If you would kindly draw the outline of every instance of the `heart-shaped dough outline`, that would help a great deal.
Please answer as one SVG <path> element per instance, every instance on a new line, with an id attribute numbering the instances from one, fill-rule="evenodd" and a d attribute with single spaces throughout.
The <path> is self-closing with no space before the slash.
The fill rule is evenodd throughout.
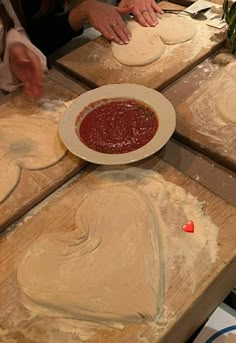
<path id="1" fill-rule="evenodd" d="M 34 116 L 24 118 L 20 116 L 13 116 L 9 118 L 0 118 L 0 176 L 0 203 L 2 203 L 13 191 L 19 182 L 22 169 L 35 170 L 46 168 L 58 162 L 66 154 L 66 150 L 59 137 L 57 124 L 53 123 L 51 120 Z"/>

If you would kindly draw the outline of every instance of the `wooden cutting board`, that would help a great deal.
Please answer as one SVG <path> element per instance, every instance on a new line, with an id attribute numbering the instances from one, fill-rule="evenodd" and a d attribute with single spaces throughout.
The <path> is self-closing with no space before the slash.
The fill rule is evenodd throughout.
<path id="1" fill-rule="evenodd" d="M 24 213 L 76 173 L 84 166 L 85 162 L 69 153 L 67 153 L 65 157 L 59 162 L 51 167 L 39 170 L 29 171 L 31 170 L 21 170 L 21 174 L 19 182 L 16 187 L 6 200 L 0 204 L 0 231 Z M 24 116 L 26 121 L 28 117 L 34 114 L 45 116 L 45 108 L 28 99 L 21 93 L 17 93 L 3 98 L 3 102 L 0 106 L 0 117 L 9 117 L 17 114 Z M 67 101 L 71 100 L 78 95 L 68 90 L 57 83 L 47 79 L 46 83 L 45 98 L 52 100 L 59 100 Z M 48 116 L 52 115 L 49 110 Z"/>
<path id="2" fill-rule="evenodd" d="M 188 143 L 199 149 L 232 170 L 236 172 L 236 125 L 229 124 L 221 119 L 217 113 L 216 104 L 216 99 L 220 97 L 229 86 L 236 85 L 235 77 L 236 67 L 236 62 L 233 62 L 218 70 L 214 71 L 212 76 L 208 80 L 206 79 L 194 92 L 185 99 L 176 107 L 177 115 L 177 124 L 176 131 L 178 135 L 182 139 Z M 170 97 L 167 90 L 167 96 L 170 100 Z M 187 88 L 188 81 L 187 83 L 186 81 L 185 88 Z M 182 81 L 182 86 L 184 87 L 184 83 Z"/>
<path id="3" fill-rule="evenodd" d="M 206 25 L 203 21 L 195 21 L 194 22 L 198 30 L 195 36 L 191 41 L 176 45 L 167 46 L 164 55 L 158 60 L 146 66 L 138 67 L 130 67 L 121 65 L 113 58 L 109 42 L 103 38 L 99 37 L 68 54 L 57 61 L 57 65 L 75 77 L 93 87 L 116 83 L 131 83 L 140 84 L 151 88 L 160 90 L 172 82 L 217 50 L 224 44 L 225 36 L 224 29 L 220 30 Z M 184 7 L 163 1 L 160 3 L 163 8 L 180 9 Z"/>
<path id="4" fill-rule="evenodd" d="M 156 170 L 166 179 L 181 186 L 197 197 L 199 201 L 206 201 L 204 211 L 220 229 L 218 240 L 218 258 L 206 273 L 206 251 L 202 253 L 202 260 L 192 271 L 193 275 L 197 275 L 195 293 L 184 286 L 189 280 L 189 276 L 181 276 L 180 270 L 174 271 L 173 266 L 165 272 L 169 279 L 165 289 L 164 304 L 169 311 L 163 326 L 157 327 L 149 323 L 127 325 L 123 330 L 98 325 L 94 335 L 86 334 L 83 329 L 78 333 L 77 329 L 82 324 L 76 321 L 61 326 L 59 319 L 42 316 L 32 316 L 21 304 L 19 291 L 16 280 L 16 272 L 19 262 L 33 242 L 43 234 L 55 231 L 74 231 L 74 219 L 79 199 L 97 179 L 96 173 L 92 172 L 86 177 L 65 189 L 55 196 L 53 195 L 47 204 L 37 210 L 23 223 L 19 223 L 6 238 L 0 241 L 0 341 L 7 343 L 13 338 L 22 342 L 46 343 L 71 342 L 80 342 L 79 336 L 83 338 L 83 342 L 92 343 L 104 342 L 109 343 L 167 342 L 184 342 L 191 334 L 206 318 L 211 312 L 224 298 L 236 282 L 235 268 L 236 264 L 236 252 L 235 247 L 236 233 L 235 229 L 236 215 L 236 209 L 232 206 L 213 194 L 166 163 L 155 156 L 135 165 L 150 170 Z M 56 328 L 60 325 L 61 331 Z"/>

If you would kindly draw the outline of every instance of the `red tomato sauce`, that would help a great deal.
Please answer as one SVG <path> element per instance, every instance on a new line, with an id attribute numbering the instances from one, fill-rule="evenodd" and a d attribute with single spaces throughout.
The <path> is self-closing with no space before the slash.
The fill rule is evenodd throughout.
<path id="1" fill-rule="evenodd" d="M 76 133 L 82 142 L 88 147 L 96 151 L 109 154 L 118 154 L 131 152 L 142 147 L 152 139 L 158 128 L 158 121 L 156 116 L 154 110 L 144 103 L 133 99 L 118 99 L 101 100 L 91 104 L 78 116 L 76 124 Z M 79 126 L 78 123 L 79 119 L 83 116 L 84 112 L 87 112 Z"/>

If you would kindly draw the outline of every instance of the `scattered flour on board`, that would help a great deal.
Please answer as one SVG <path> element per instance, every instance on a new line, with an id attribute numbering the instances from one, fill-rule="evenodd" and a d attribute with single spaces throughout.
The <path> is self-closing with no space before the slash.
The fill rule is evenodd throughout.
<path id="1" fill-rule="evenodd" d="M 212 58 L 208 58 L 208 59 L 204 61 L 204 64 L 200 64 L 196 67 L 201 73 L 201 77 L 200 79 L 198 75 L 195 76 L 200 80 L 198 80 L 198 84 L 199 86 L 205 83 L 208 79 L 212 77 L 216 71 L 220 68 L 218 63 L 213 63 Z"/>
<path id="2" fill-rule="evenodd" d="M 216 102 L 222 92 L 233 85 L 235 85 L 234 72 L 227 72 L 228 66 L 220 70 L 216 73 L 214 73 L 220 66 L 213 64 L 209 61 L 209 65 L 205 67 L 209 73 L 208 75 L 213 77 L 209 81 L 205 81 L 202 89 L 197 89 L 195 93 L 195 100 L 190 105 L 190 110 L 192 114 L 192 119 L 197 132 L 202 135 L 206 136 L 213 143 L 217 145 L 218 149 L 224 154 L 228 153 L 232 156 L 236 156 L 236 141 L 235 137 L 236 133 L 236 127 L 222 119 L 217 113 Z M 213 72 L 215 75 L 212 76 Z"/>
<path id="3" fill-rule="evenodd" d="M 114 182 L 119 184 L 126 180 L 127 184 L 133 188 L 138 189 L 147 195 L 147 200 L 151 202 L 158 219 L 158 225 L 163 240 L 164 254 L 165 258 L 163 262 L 164 267 L 165 289 L 169 289 L 176 278 L 181 284 L 182 292 L 187 296 L 193 294 L 196 288 L 199 277 L 203 277 L 202 273 L 207 276 L 211 270 L 211 266 L 217 258 L 217 243 L 218 229 L 208 216 L 205 215 L 202 209 L 203 205 L 196 197 L 192 195 L 183 188 L 165 180 L 161 175 L 155 172 L 132 167 L 130 168 L 125 168 L 122 173 L 117 171 L 95 170 L 95 173 L 99 179 L 99 185 L 102 186 L 106 185 L 110 187 Z M 84 342 L 91 339 L 96 333 L 97 327 L 96 323 L 90 323 L 81 321 L 65 320 L 57 318 L 53 321 L 53 326 L 61 332 L 75 334 L 79 336 L 79 341 Z M 161 332 L 175 316 L 171 308 L 165 307 L 162 316 L 158 316 L 155 322 L 148 324 L 152 330 L 158 336 Z M 196 231 L 194 234 L 190 234 L 182 232 L 182 224 L 191 219 L 195 223 Z M 196 266 L 199 265 L 199 258 L 204 258 L 204 270 L 199 269 L 197 273 Z M 136 341 L 145 343 L 151 341 L 144 335 L 140 335 Z M 114 324 L 117 329 L 123 329 L 123 325 L 118 326 Z M 168 302 L 168 296 L 164 294 L 167 302 Z M 113 325 L 107 328 L 107 330 L 112 329 Z"/>
<path id="4" fill-rule="evenodd" d="M 209 48 L 215 44 L 215 42 L 212 38 L 213 33 L 212 32 L 212 28 L 211 28 L 203 21 L 199 21 L 195 20 L 194 23 L 197 29 L 197 31 L 194 37 L 189 41 L 182 43 L 179 44 L 166 46 L 166 50 L 164 54 L 165 57 L 170 55 L 175 54 L 175 53 L 180 46 L 181 48 L 181 59 L 184 61 L 189 61 L 189 60 L 194 58 L 203 48 Z M 193 19 L 188 19 L 191 20 Z"/>
<path id="5" fill-rule="evenodd" d="M 77 173 L 77 174 L 55 191 L 43 200 L 37 205 L 27 212 L 19 219 L 9 226 L 7 228 L 4 232 L 4 235 L 6 235 L 6 239 L 9 239 L 12 234 L 14 235 L 15 230 L 17 229 L 30 220 L 46 206 L 47 206 L 49 202 L 58 198 L 62 192 L 69 188 L 71 185 L 79 181 L 83 176 L 86 171 L 82 170 Z"/>
<path id="6" fill-rule="evenodd" d="M 184 296 L 188 297 L 194 292 L 198 275 L 194 275 L 193 271 L 196 265 L 199 264 L 199 256 L 204 259 L 204 273 L 209 273 L 211 265 L 217 259 L 217 241 L 218 229 L 204 213 L 202 209 L 203 205 L 196 197 L 187 192 L 183 188 L 165 180 L 161 175 L 155 172 L 134 168 L 127 168 L 132 171 L 133 178 L 127 181 L 130 185 L 134 185 L 147 194 L 155 206 L 156 210 L 159 215 L 160 223 L 164 225 L 162 232 L 163 235 L 169 233 L 164 242 L 166 248 L 165 273 L 167 281 L 166 287 L 170 287 L 174 283 L 176 279 L 184 280 L 181 287 L 184 288 Z M 49 343 L 67 343 L 82 342 L 92 341 L 97 333 L 98 325 L 95 323 L 90 323 L 81 321 L 46 317 L 37 320 L 42 320 L 41 324 L 48 328 L 50 339 Z M 174 320 L 176 315 L 172 308 L 164 305 L 162 318 L 157 318 L 156 322 L 145 323 L 143 333 L 138 330 L 135 342 L 146 343 L 152 343 L 151 338 L 146 337 L 145 333 L 147 330 L 146 324 L 156 338 L 160 336 L 165 328 Z M 196 234 L 191 234 L 183 233 L 181 229 L 181 224 L 183 219 L 191 219 L 196 223 Z M 41 204 L 25 217 L 26 221 L 42 209 L 48 202 L 49 198 L 44 201 L 43 207 Z M 28 322 L 31 323 L 25 337 L 33 337 L 33 326 L 28 317 Z M 96 171 L 100 177 L 104 177 L 103 182 L 108 182 L 107 175 Z M 112 330 L 112 327 L 107 326 L 102 328 L 106 334 Z M 114 327 L 121 330 L 125 327 L 122 324 Z M 79 174 L 72 180 L 74 182 L 78 181 Z M 190 217 L 185 217 L 188 212 Z M 18 312 L 19 320 L 22 320 Z M 36 318 L 32 312 L 32 318 Z M 56 192 L 57 196 L 61 193 Z M 44 343 L 43 338 L 40 342 Z M 10 234 L 14 235 L 14 231 Z M 9 234 L 7 238 L 11 238 Z"/>
<path id="7" fill-rule="evenodd" d="M 151 74 L 151 75 L 158 70 L 158 74 L 163 73 L 169 68 L 169 60 L 176 59 L 176 56 L 180 57 L 183 62 L 188 62 L 194 59 L 203 48 L 208 49 L 215 45 L 217 39 L 217 29 L 211 28 L 203 21 L 193 20 L 197 28 L 197 33 L 191 40 L 183 43 L 172 45 L 167 45 L 164 53 L 160 59 L 146 66 L 136 67 L 131 67 L 123 66 L 115 60 L 112 56 L 111 50 L 108 45 L 104 53 L 104 47 L 94 41 L 96 52 L 92 51 L 85 57 L 80 57 L 79 61 L 83 64 L 91 63 L 92 64 L 100 65 L 102 69 L 105 69 L 114 73 L 114 78 L 118 83 L 122 83 L 128 82 L 134 78 L 138 83 L 142 83 L 144 73 Z M 162 58 L 166 58 L 166 64 L 162 63 Z M 191 18 L 184 17 L 188 20 L 192 20 Z M 160 64 L 161 62 L 161 69 L 159 68 Z M 211 38 L 215 35 L 214 39 Z"/>
<path id="8" fill-rule="evenodd" d="M 39 100 L 38 99 L 38 104 L 41 109 L 42 109 L 39 114 L 40 117 L 44 117 L 48 119 L 50 118 L 53 119 L 54 122 L 58 123 L 60 120 L 66 109 L 72 104 L 74 100 L 73 100 L 66 102 L 61 99 L 57 99 L 51 100 L 45 97 L 44 97 Z"/>

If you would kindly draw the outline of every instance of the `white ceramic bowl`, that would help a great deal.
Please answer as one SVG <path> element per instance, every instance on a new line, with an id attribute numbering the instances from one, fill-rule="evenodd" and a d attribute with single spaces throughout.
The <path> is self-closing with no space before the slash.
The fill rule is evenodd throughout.
<path id="1" fill-rule="evenodd" d="M 174 108 L 170 102 L 161 94 L 159 92 L 140 85 L 132 84 L 114 84 L 100 87 L 96 89 L 87 92 L 81 95 L 73 101 L 72 105 L 66 110 L 60 124 L 59 131 L 62 141 L 68 149 L 70 151 L 77 156 L 85 160 L 98 164 L 108 165 L 125 164 L 141 160 L 153 154 L 162 148 L 168 141 L 174 132 L 176 124 L 176 116 Z M 140 148 L 131 152 L 119 154 L 109 154 L 103 153 L 93 150 L 88 147 L 81 141 L 76 133 L 76 122 L 79 114 L 90 104 L 102 99 L 113 99 L 116 98 L 126 98 L 135 99 L 143 102 L 150 106 L 155 112 L 158 118 L 158 128 L 156 133 L 152 139 L 147 144 Z"/>

